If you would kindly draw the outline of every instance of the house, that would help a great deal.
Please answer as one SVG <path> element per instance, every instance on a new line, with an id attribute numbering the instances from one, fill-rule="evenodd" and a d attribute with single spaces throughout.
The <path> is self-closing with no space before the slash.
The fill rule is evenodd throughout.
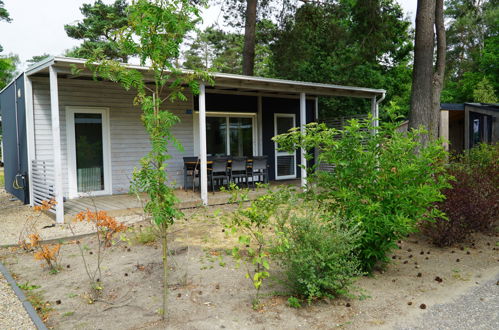
<path id="1" fill-rule="evenodd" d="M 74 76 L 74 67 L 84 68 L 85 60 L 65 57 L 51 57 L 28 68 L 0 93 L 0 104 L 4 127 L 5 165 L 5 186 L 7 191 L 27 203 L 35 205 L 48 198 L 55 198 L 57 204 L 53 210 L 59 223 L 63 221 L 65 200 L 77 199 L 89 190 L 95 196 L 127 193 L 133 169 L 149 149 L 149 141 L 140 119 L 141 111 L 133 105 L 134 92 L 125 90 L 115 83 L 93 80 L 91 72 L 84 70 Z M 378 105 L 384 98 L 386 90 L 253 77 L 229 74 L 213 74 L 214 85 L 201 85 L 200 96 L 187 95 L 188 101 L 169 104 L 169 109 L 181 119 L 171 130 L 184 147 L 183 153 L 171 148 L 172 158 L 167 169 L 170 179 L 179 186 L 183 181 L 183 156 L 199 156 L 201 163 L 201 201 L 208 204 L 206 170 L 208 154 L 268 155 L 271 181 L 298 178 L 305 182 L 307 172 L 299 165 L 305 162 L 301 151 L 294 154 L 278 152 L 271 138 L 294 127 L 318 120 L 318 96 L 365 98 L 369 100 L 374 118 L 378 113 Z M 148 71 L 147 67 L 125 65 L 138 70 Z"/>
<path id="2" fill-rule="evenodd" d="M 457 104 L 441 103 L 441 109 L 440 136 L 446 139 L 450 144 L 445 146 L 451 151 L 455 153 L 459 153 L 466 149 L 470 149 L 475 145 L 479 143 L 492 143 L 499 142 L 499 104 L 471 103 Z"/>

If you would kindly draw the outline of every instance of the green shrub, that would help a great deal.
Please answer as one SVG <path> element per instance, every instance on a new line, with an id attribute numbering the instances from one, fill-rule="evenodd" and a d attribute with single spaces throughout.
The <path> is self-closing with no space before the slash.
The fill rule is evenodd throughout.
<path id="1" fill-rule="evenodd" d="M 447 155 L 439 140 L 424 146 L 419 143 L 422 130 L 417 130 L 406 133 L 397 132 L 393 124 L 382 124 L 377 134 L 372 134 L 372 123 L 353 120 L 342 131 L 330 128 L 323 124 L 312 123 L 307 125 L 305 136 L 296 129 L 274 138 L 279 144 L 282 150 L 292 151 L 302 147 L 307 151 L 307 158 L 311 160 L 314 148 L 321 150 L 317 162 L 333 165 L 335 169 L 331 172 L 319 171 L 310 171 L 307 190 L 307 198 L 319 201 L 329 212 L 338 212 L 340 217 L 358 223 L 363 233 L 357 253 L 364 271 L 371 272 L 376 265 L 387 263 L 388 259 L 386 255 L 393 249 L 397 248 L 397 240 L 417 230 L 417 222 L 430 220 L 443 215 L 433 204 L 443 200 L 442 190 L 449 187 L 449 176 L 445 170 L 445 162 Z"/>
<path id="2" fill-rule="evenodd" d="M 283 282 L 290 290 L 292 294 L 307 300 L 310 304 L 312 300 L 327 297 L 332 298 L 347 294 L 356 277 L 362 274 L 360 270 L 360 264 L 354 253 L 359 246 L 361 235 L 357 225 L 350 227 L 345 221 L 341 221 L 335 216 L 325 212 L 315 202 L 298 205 L 294 202 L 292 212 L 281 213 L 278 217 L 275 229 L 277 233 L 275 245 L 272 251 L 272 257 L 277 259 L 283 271 Z"/>
<path id="3" fill-rule="evenodd" d="M 230 202 L 237 202 L 239 206 L 237 210 L 232 214 L 225 217 L 224 224 L 231 234 L 237 235 L 238 239 L 238 243 L 232 250 L 232 257 L 235 259 L 237 268 L 242 264 L 246 269 L 245 275 L 251 282 L 255 289 L 255 294 L 252 300 L 253 308 L 256 309 L 260 308 L 260 291 L 265 280 L 271 276 L 269 272 L 271 264 L 270 251 L 273 234 L 272 230 L 274 217 L 281 207 L 292 195 L 290 190 L 286 188 L 275 191 L 270 190 L 264 195 L 252 201 L 247 206 L 248 198 L 248 189 L 242 189 L 232 183 L 229 189 L 231 196 Z"/>
<path id="4" fill-rule="evenodd" d="M 447 217 L 438 219 L 430 223 L 423 223 L 422 227 L 424 234 L 431 238 L 434 244 L 440 246 L 447 246 L 467 240 L 473 231 L 487 232 L 492 231 L 499 218 L 499 144 L 491 145 L 483 144 L 477 146 L 466 152 L 449 165 L 449 172 L 455 179 L 452 183 L 452 188 L 444 189 L 445 200 L 436 204 L 439 209 L 446 213 Z"/>

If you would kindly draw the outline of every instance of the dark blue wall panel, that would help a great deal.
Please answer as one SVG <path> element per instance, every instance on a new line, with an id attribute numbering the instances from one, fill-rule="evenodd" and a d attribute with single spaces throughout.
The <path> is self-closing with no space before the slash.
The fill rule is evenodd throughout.
<path id="1" fill-rule="evenodd" d="M 275 180 L 275 149 L 274 142 L 271 140 L 275 133 L 274 122 L 274 114 L 278 113 L 295 114 L 296 122 L 297 127 L 301 125 L 300 120 L 300 103 L 299 99 L 288 99 L 264 97 L 262 100 L 262 126 L 263 148 L 263 154 L 268 156 L 270 167 L 269 180 Z M 306 104 L 307 112 L 307 122 L 311 122 L 314 121 L 315 113 L 315 101 L 311 100 L 307 100 Z M 300 154 L 298 150 L 296 154 L 297 165 L 296 174 L 297 172 L 297 177 L 301 177 L 300 168 L 298 167 L 301 163 Z"/>
<path id="2" fill-rule="evenodd" d="M 25 104 L 24 75 L 22 75 L 0 94 L 0 107 L 2 118 L 3 135 L 4 157 L 5 183 L 5 190 L 25 203 L 29 203 L 29 195 L 26 180 L 24 189 L 15 189 L 14 182 L 17 174 L 25 175 L 27 178 L 28 170 L 27 143 L 25 109 Z M 18 180 L 19 185 L 23 183 L 22 180 Z M 17 104 L 17 112 L 16 109 L 16 102 Z"/>
<path id="3" fill-rule="evenodd" d="M 206 111 L 219 112 L 243 112 L 256 113 L 258 110 L 258 98 L 255 96 L 240 95 L 226 94 L 215 94 L 207 93 L 205 101 L 206 101 Z M 198 111 L 199 109 L 199 103 L 198 98 L 199 97 L 195 96 L 194 103 L 195 110 Z"/>

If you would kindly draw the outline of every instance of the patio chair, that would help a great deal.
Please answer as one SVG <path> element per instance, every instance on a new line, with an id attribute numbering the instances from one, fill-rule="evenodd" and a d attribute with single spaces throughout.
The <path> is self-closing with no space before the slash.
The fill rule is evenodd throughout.
<path id="1" fill-rule="evenodd" d="M 183 157 L 184 163 L 184 188 L 185 192 L 187 190 L 189 177 L 192 184 L 192 188 L 194 191 L 195 185 L 196 177 L 199 176 L 199 161 L 198 157 Z"/>
<path id="2" fill-rule="evenodd" d="M 215 183 L 220 183 L 219 186 L 224 185 L 224 179 L 228 184 L 229 180 L 228 161 L 228 157 L 214 157 L 211 161 L 213 162 L 208 172 L 212 188 L 212 192 L 216 191 L 215 190 Z"/>
<path id="3" fill-rule="evenodd" d="M 247 157 L 233 157 L 232 159 L 230 171 L 230 181 L 236 183 L 237 185 L 241 181 L 236 179 L 243 179 L 245 180 L 248 187 L 250 187 L 248 185 L 249 179 L 248 181 L 249 176 L 247 164 Z"/>
<path id="4" fill-rule="evenodd" d="M 255 177 L 256 175 L 258 181 L 260 181 L 264 183 L 268 183 L 269 179 L 268 178 L 268 157 L 266 156 L 254 156 L 253 159 L 252 165 L 249 169 L 249 175 L 252 179 L 253 189 L 255 189 Z"/>

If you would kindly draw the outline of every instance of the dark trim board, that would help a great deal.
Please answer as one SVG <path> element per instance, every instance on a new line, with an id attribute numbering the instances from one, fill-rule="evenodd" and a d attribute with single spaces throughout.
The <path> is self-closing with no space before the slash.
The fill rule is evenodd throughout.
<path id="1" fill-rule="evenodd" d="M 258 97 L 256 96 L 241 95 L 223 94 L 207 94 L 205 98 L 206 100 L 206 111 L 217 112 L 233 112 L 256 113 L 258 110 Z M 199 97 L 194 95 L 194 107 L 195 111 L 199 111 Z"/>

